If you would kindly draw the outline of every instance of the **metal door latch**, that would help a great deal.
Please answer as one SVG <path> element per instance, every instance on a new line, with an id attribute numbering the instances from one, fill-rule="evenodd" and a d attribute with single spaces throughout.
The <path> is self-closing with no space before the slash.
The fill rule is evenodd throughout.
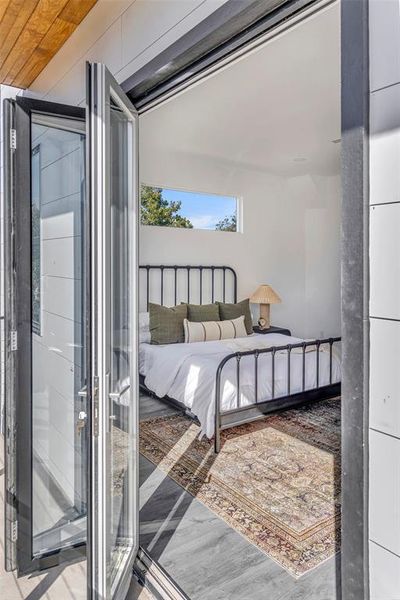
<path id="1" fill-rule="evenodd" d="M 77 430 L 78 434 L 80 434 L 82 429 L 85 427 L 87 420 L 87 413 L 83 411 L 80 411 L 78 415 L 77 426 Z"/>

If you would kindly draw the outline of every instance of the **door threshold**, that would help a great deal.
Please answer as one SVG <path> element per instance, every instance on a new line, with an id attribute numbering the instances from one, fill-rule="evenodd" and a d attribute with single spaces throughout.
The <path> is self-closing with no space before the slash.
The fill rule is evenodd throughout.
<path id="1" fill-rule="evenodd" d="M 134 566 L 134 573 L 142 585 L 158 600 L 191 600 L 168 575 L 164 569 L 142 548 L 139 549 Z"/>

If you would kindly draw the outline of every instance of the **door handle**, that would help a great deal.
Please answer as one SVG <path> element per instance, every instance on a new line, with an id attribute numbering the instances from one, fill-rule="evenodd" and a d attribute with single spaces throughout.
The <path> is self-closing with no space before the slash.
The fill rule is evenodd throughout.
<path id="1" fill-rule="evenodd" d="M 82 387 L 81 390 L 78 391 L 78 396 L 84 398 L 88 397 L 87 396 L 87 385 L 86 385 Z"/>
<path id="2" fill-rule="evenodd" d="M 130 389 L 130 384 L 126 384 L 121 390 L 117 392 L 113 392 L 109 393 L 109 399 L 112 401 L 116 401 L 120 400 L 123 395 Z M 117 415 L 113 414 L 110 414 L 109 417 L 110 421 L 114 421 L 117 419 Z"/>
<path id="3" fill-rule="evenodd" d="M 115 400 L 119 400 L 125 393 L 127 391 L 130 389 L 130 384 L 125 385 L 120 391 L 116 392 L 113 392 L 109 393 L 109 395 L 110 399 Z"/>

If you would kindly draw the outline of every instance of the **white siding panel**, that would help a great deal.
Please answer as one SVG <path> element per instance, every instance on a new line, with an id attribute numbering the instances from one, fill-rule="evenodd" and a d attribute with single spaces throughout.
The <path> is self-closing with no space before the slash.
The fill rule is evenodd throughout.
<path id="1" fill-rule="evenodd" d="M 400 600 L 400 558 L 372 542 L 370 542 L 369 547 L 370 584 L 370 600 Z"/>
<path id="2" fill-rule="evenodd" d="M 41 232 L 42 240 L 46 240 L 74 235 L 80 235 L 82 230 L 81 217 L 82 196 L 78 193 L 43 205 L 41 211 Z"/>
<path id="3" fill-rule="evenodd" d="M 371 430 L 369 439 L 370 443 L 370 485 L 369 504 L 370 502 L 369 527 L 370 539 L 394 553 L 400 555 L 400 462 L 398 458 L 400 454 L 400 440 L 384 434 Z"/>
<path id="4" fill-rule="evenodd" d="M 79 235 L 74 237 L 70 237 L 44 240 L 42 243 L 42 271 L 43 277 L 49 276 L 76 279 L 80 279 L 82 275 L 82 241 Z"/>
<path id="5" fill-rule="evenodd" d="M 67 196 L 80 192 L 82 179 L 81 175 L 82 155 L 78 149 L 60 159 L 50 164 L 42 170 L 41 201 L 42 205 Z"/>
<path id="6" fill-rule="evenodd" d="M 46 100 L 73 105 L 78 105 L 85 95 L 84 89 L 85 79 L 85 60 L 80 60 L 71 67 L 62 78 L 58 79 L 44 97 Z M 34 93 L 35 96 L 40 94 Z"/>
<path id="7" fill-rule="evenodd" d="M 370 315 L 385 318 L 400 319 L 400 204 L 394 204 L 371 207 L 370 212 Z"/>
<path id="8" fill-rule="evenodd" d="M 32 143 L 33 146 L 40 144 L 40 151 L 41 167 L 42 169 L 55 162 L 74 151 L 80 149 L 80 138 L 77 134 L 59 129 L 54 129 L 47 127 L 43 127 L 36 124 L 33 130 L 36 134 Z"/>
<path id="9" fill-rule="evenodd" d="M 400 171 L 399 167 L 400 161 L 400 85 L 396 85 L 387 89 L 372 94 L 370 106 L 370 127 L 371 131 L 370 148 L 370 204 L 376 204 L 400 201 Z"/>
<path id="10" fill-rule="evenodd" d="M 122 64 L 125 65 L 155 41 L 178 23 L 198 6 L 202 4 L 202 0 L 178 0 L 160 1 L 136 0 L 136 2 L 129 7 L 121 17 L 122 29 Z"/>
<path id="11" fill-rule="evenodd" d="M 81 289 L 81 281 L 57 277 L 42 277 L 42 284 L 43 288 L 42 295 L 43 293 L 42 309 L 71 320 L 72 321 L 81 322 L 82 318 Z"/>
<path id="12" fill-rule="evenodd" d="M 400 345 L 400 322 L 377 319 L 371 319 L 370 328 L 370 342 L 371 346 L 370 355 L 370 427 L 398 437 L 400 438 L 400 371 L 399 367 Z"/>
<path id="13" fill-rule="evenodd" d="M 63 357 L 52 351 L 43 345 L 39 336 L 34 336 L 33 353 L 33 364 L 35 369 L 34 386 L 34 394 L 45 394 L 50 387 L 65 399 L 65 407 L 73 405 L 76 395 L 80 388 L 81 376 L 81 371 L 79 367 L 71 363 Z M 54 425 L 59 427 L 55 420 Z M 44 432 L 45 437 L 48 432 Z"/>
<path id="14" fill-rule="evenodd" d="M 399 0 L 370 0 L 370 32 L 370 85 L 372 91 L 400 81 L 400 4 Z"/>
<path id="15" fill-rule="evenodd" d="M 82 325 L 68 319 L 43 311 L 42 314 L 42 334 L 39 341 L 50 349 L 49 350 L 70 362 L 80 367 L 82 363 Z"/>
<path id="16" fill-rule="evenodd" d="M 123 82 L 160 53 L 167 48 L 208 16 L 226 2 L 226 0 L 203 0 L 196 9 L 189 12 L 185 18 L 180 21 L 161 36 L 154 40 L 152 44 L 147 46 L 145 50 L 141 50 L 134 57 L 130 57 L 126 65 L 115 75 L 118 82 Z M 124 24 L 125 14 L 120 18 Z"/>

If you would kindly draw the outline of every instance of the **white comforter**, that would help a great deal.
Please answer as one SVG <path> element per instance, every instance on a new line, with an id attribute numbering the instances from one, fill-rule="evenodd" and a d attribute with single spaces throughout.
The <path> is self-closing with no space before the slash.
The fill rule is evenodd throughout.
<path id="1" fill-rule="evenodd" d="M 145 385 L 159 397 L 168 396 L 177 400 L 189 408 L 199 419 L 201 426 L 201 434 L 211 438 L 214 432 L 215 388 L 216 371 L 219 364 L 226 355 L 236 352 L 297 343 L 304 340 L 279 334 L 254 334 L 244 338 L 229 340 L 160 346 L 147 344 L 140 344 L 140 373 L 145 376 Z M 221 385 L 221 411 L 237 407 L 236 386 L 236 361 L 233 359 L 227 363 L 222 372 Z M 250 356 L 241 358 L 240 375 L 240 405 L 245 406 L 253 403 L 255 399 L 254 370 L 254 358 Z M 271 353 L 259 355 L 258 400 L 264 401 L 272 398 L 272 384 Z M 275 397 L 287 395 L 287 351 L 276 353 L 275 362 Z M 302 388 L 302 349 L 291 352 L 291 393 L 301 392 Z M 306 351 L 305 389 L 316 388 L 316 350 Z M 329 384 L 329 352 L 320 348 L 319 386 Z M 335 353 L 333 359 L 332 382 L 340 381 L 341 370 L 339 357 Z"/>

